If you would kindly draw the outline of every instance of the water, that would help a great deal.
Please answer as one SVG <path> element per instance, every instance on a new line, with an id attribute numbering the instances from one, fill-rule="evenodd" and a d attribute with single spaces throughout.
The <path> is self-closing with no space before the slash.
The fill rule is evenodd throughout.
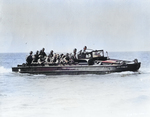
<path id="1" fill-rule="evenodd" d="M 99 116 L 106 117 L 150 117 L 150 61 L 150 52 L 112 52 L 108 54 L 112 58 L 117 58 L 127 60 L 133 60 L 136 58 L 142 62 L 142 66 L 138 72 L 128 72 L 114 73 L 102 75 L 57 75 L 53 76 L 43 75 L 37 75 L 14 73 L 11 71 L 11 67 L 21 63 L 25 62 L 26 54 L 20 53 L 0 54 L 0 117 L 101 117 Z"/>

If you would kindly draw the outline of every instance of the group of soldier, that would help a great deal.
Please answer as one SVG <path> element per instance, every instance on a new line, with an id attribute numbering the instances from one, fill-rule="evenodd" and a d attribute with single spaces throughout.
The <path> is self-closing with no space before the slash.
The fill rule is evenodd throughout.
<path id="1" fill-rule="evenodd" d="M 52 51 L 54 50 L 51 50 L 48 56 L 45 52 L 45 48 L 44 47 L 41 51 L 37 51 L 36 54 L 32 55 L 33 54 L 32 50 L 29 55 L 26 59 L 27 65 L 30 65 L 35 63 L 35 64 L 39 63 L 37 64 L 64 64 L 62 65 L 67 64 L 75 64 L 78 60 L 78 59 L 82 57 L 84 58 L 84 56 L 87 48 L 86 45 L 83 49 L 83 50 L 84 51 L 80 50 L 78 55 L 77 56 L 77 51 L 76 47 L 73 51 L 73 55 L 72 52 L 70 55 L 69 53 L 65 54 L 57 54 Z"/>

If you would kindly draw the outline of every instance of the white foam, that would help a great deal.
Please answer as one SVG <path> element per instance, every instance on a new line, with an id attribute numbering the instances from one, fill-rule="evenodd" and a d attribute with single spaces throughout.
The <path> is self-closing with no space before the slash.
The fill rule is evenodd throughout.
<path id="1" fill-rule="evenodd" d="M 2 66 L 0 66 L 0 74 L 4 73 L 8 73 L 11 72 L 11 69 L 7 68 L 5 68 Z"/>
<path id="2" fill-rule="evenodd" d="M 43 74 L 37 74 L 32 76 L 40 77 L 43 76 L 47 76 Z"/>
<path id="3" fill-rule="evenodd" d="M 116 72 L 111 74 L 113 74 L 126 75 L 127 75 L 139 74 L 139 72 L 126 71 L 122 72 Z"/>

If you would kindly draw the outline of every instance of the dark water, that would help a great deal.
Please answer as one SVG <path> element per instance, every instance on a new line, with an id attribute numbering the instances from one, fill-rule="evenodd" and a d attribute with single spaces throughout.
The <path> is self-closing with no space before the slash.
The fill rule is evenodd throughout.
<path id="1" fill-rule="evenodd" d="M 101 117 L 99 116 L 106 117 L 150 117 L 150 56 L 150 52 L 111 52 L 109 54 L 110 58 L 114 58 L 128 60 L 134 60 L 136 57 L 142 64 L 140 70 L 137 72 L 126 72 L 116 73 L 101 75 L 58 75 L 52 76 L 40 75 L 35 75 L 15 73 L 11 72 L 11 67 L 16 65 L 25 62 L 26 54 L 22 53 L 14 53 L 0 54 L 0 117 Z"/>

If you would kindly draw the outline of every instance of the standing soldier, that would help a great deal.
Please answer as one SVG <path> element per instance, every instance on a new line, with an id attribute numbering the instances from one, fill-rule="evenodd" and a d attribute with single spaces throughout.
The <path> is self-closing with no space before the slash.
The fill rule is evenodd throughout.
<path id="1" fill-rule="evenodd" d="M 30 66 L 33 60 L 32 55 L 33 52 L 31 50 L 30 54 L 26 59 L 27 65 L 29 65 Z"/>

